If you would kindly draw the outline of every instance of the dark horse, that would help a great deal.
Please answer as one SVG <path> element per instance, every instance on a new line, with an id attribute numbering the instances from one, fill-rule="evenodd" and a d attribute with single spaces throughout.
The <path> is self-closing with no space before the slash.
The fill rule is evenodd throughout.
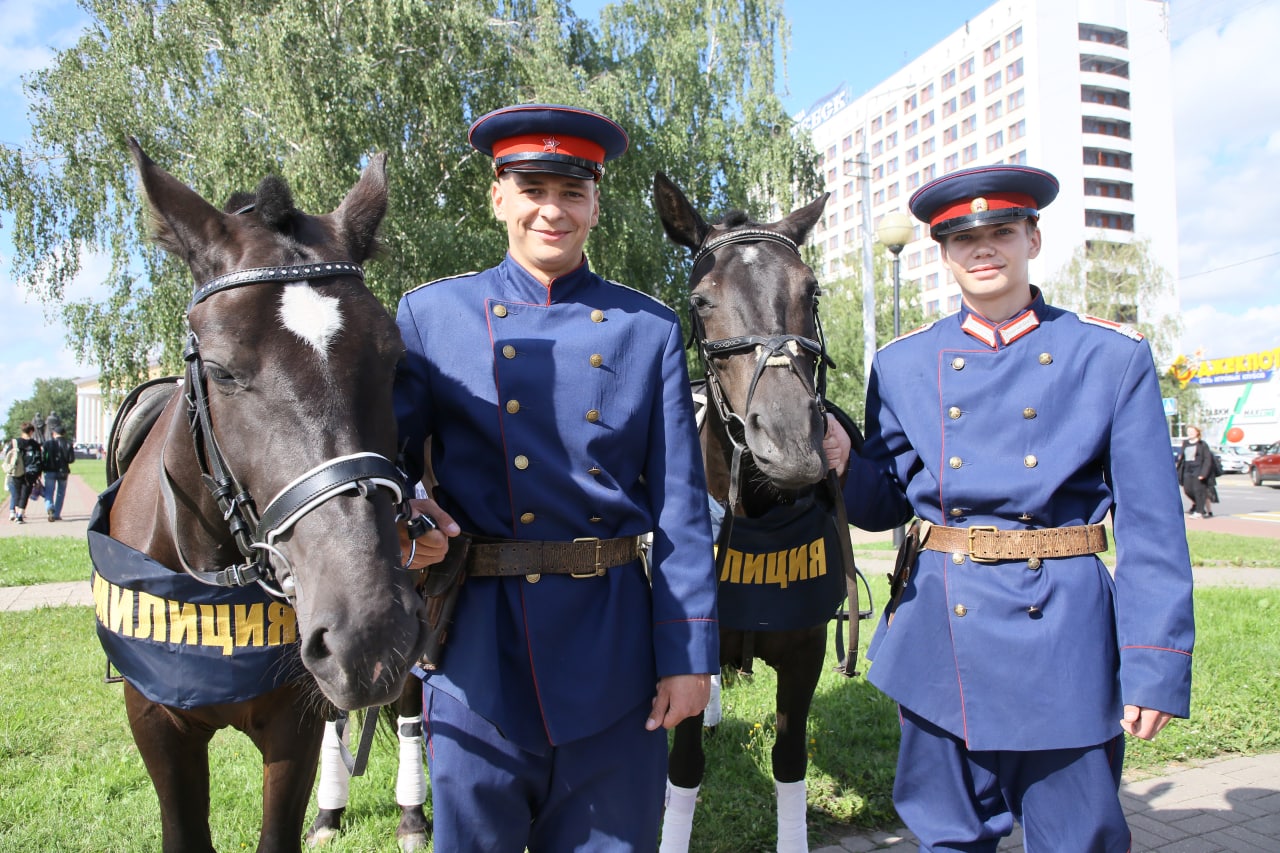
<path id="1" fill-rule="evenodd" d="M 256 594 L 256 581 L 279 599 L 266 604 L 285 640 L 287 659 L 274 665 L 278 685 L 253 698 L 211 704 L 154 702 L 121 664 L 129 725 L 158 795 L 166 853 L 211 851 L 208 745 L 215 731 L 230 725 L 246 733 L 263 755 L 263 814 L 258 851 L 300 851 L 304 817 L 315 774 L 328 703 L 345 710 L 384 704 L 399 696 L 424 641 L 424 604 L 411 573 L 403 571 L 396 519 L 407 505 L 394 459 L 397 443 L 391 398 L 394 368 L 403 350 L 396 325 L 365 285 L 360 264 L 372 254 L 387 202 L 384 156 L 375 156 L 335 212 L 315 217 L 298 211 L 283 180 L 265 177 L 254 195 L 237 194 L 221 212 L 152 162 L 134 140 L 129 140 L 159 245 L 186 261 L 197 285 L 188 309 L 188 370 L 115 487 L 103 495 L 111 538 L 90 539 L 113 549 L 120 542 L 204 589 L 219 585 Z M 168 602 L 168 619 L 148 594 L 115 590 L 97 566 L 98 615 L 135 605 L 137 612 L 110 612 L 111 626 L 126 625 L 124 644 L 148 630 L 153 641 L 192 636 L 223 638 L 227 667 L 235 667 L 243 630 L 246 645 L 263 644 L 245 618 L 263 605 L 190 605 L 190 625 L 181 624 L 182 602 Z M 182 655 L 174 654 L 157 679 L 163 689 L 176 677 Z M 218 660 L 203 665 L 197 680 L 219 681 Z"/>
<path id="2" fill-rule="evenodd" d="M 707 225 L 676 186 L 660 173 L 655 180 L 655 205 L 667 236 L 694 252 L 690 284 L 693 331 L 707 365 L 707 407 L 701 437 L 709 491 L 727 510 L 725 525 L 746 524 L 809 499 L 827 472 L 822 448 L 825 421 L 818 377 L 826 359 L 817 318 L 818 284 L 811 269 L 801 259 L 798 248 L 823 212 L 826 194 L 777 222 L 760 225 L 735 212 L 718 225 Z M 723 533 L 719 547 L 721 665 L 749 668 L 751 657 L 760 657 L 777 671 L 776 741 L 771 755 L 779 802 L 779 850 L 806 850 L 804 782 L 807 764 L 806 727 L 812 697 L 823 668 L 828 622 L 845 590 L 840 555 L 828 557 L 835 576 L 822 578 L 823 589 L 817 617 L 782 630 L 735 630 L 726 597 L 726 539 Z M 694 800 L 705 771 L 701 715 L 676 726 L 670 758 L 668 798 L 661 851 L 688 850 Z M 786 598 L 784 555 L 777 557 L 781 580 L 768 594 Z"/>

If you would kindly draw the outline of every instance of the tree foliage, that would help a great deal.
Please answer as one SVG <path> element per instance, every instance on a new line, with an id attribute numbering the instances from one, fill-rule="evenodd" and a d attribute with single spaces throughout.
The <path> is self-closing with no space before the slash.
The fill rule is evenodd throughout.
<path id="1" fill-rule="evenodd" d="M 1 433 L 6 438 L 18 437 L 22 423 L 29 422 L 43 421 L 52 413 L 56 413 L 63 426 L 65 437 L 74 438 L 76 430 L 77 396 L 74 381 L 69 379 L 41 378 L 35 380 L 31 397 L 16 401 L 11 405 Z"/>
<path id="2" fill-rule="evenodd" d="M 597 26 L 576 17 L 563 0 L 391 0 L 375 3 L 323 0 L 84 0 L 93 22 L 81 40 L 24 81 L 31 103 L 31 144 L 22 148 L 0 147 L 0 204 L 14 216 L 15 275 L 46 304 L 60 304 L 87 251 L 106 255 L 111 266 L 99 298 L 62 304 L 73 347 L 103 370 L 104 385 L 120 389 L 143 376 L 152 358 L 172 372 L 181 364 L 185 306 L 193 285 L 184 267 L 145 242 L 145 218 L 123 141 L 134 134 L 154 159 L 216 204 L 271 172 L 287 178 L 302 209 L 320 213 L 336 205 L 372 151 L 388 151 L 392 201 L 382 232 L 387 253 L 367 271 L 370 285 L 388 307 L 419 282 L 493 265 L 506 243 L 488 208 L 489 163 L 467 145 L 466 127 L 485 111 L 514 102 L 566 102 L 617 116 L 632 136 L 631 151 L 607 170 L 601 218 L 587 248 L 595 270 L 674 302 L 683 301 L 684 253 L 665 243 L 649 202 L 654 171 L 667 171 L 703 212 L 787 210 L 817 188 L 815 157 L 806 142 L 790 133 L 790 123 L 774 91 L 774 58 L 786 48 L 787 28 L 779 0 L 627 0 L 605 8 Z"/>

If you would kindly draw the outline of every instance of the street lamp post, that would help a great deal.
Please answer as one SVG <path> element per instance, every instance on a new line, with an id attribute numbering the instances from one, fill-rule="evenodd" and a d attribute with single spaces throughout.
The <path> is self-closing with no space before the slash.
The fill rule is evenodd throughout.
<path id="1" fill-rule="evenodd" d="M 893 256 L 892 271 L 893 293 L 893 338 L 897 338 L 901 333 L 900 324 L 900 257 L 903 247 L 914 238 L 914 228 L 911 218 L 898 210 L 884 214 L 876 228 L 876 236 L 879 242 L 887 248 Z M 893 529 L 893 545 L 900 548 L 904 537 L 903 527 L 899 526 Z"/>

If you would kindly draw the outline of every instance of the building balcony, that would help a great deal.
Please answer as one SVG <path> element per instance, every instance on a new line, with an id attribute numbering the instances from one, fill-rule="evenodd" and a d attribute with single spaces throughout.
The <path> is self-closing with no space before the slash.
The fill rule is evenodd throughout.
<path id="1" fill-rule="evenodd" d="M 1125 107 L 1114 106 L 1085 101 L 1081 101 L 1081 117 L 1097 119 L 1103 121 L 1132 122 L 1133 118 L 1132 111 Z"/>
<path id="2" fill-rule="evenodd" d="M 1094 71 L 1088 71 L 1080 70 L 1080 84 L 1085 85 L 1131 92 L 1131 82 L 1128 77 Z"/>
<path id="3" fill-rule="evenodd" d="M 1132 139 L 1114 135 L 1089 132 L 1082 132 L 1082 139 L 1084 146 L 1090 148 L 1103 149 L 1131 154 L 1135 151 Z"/>

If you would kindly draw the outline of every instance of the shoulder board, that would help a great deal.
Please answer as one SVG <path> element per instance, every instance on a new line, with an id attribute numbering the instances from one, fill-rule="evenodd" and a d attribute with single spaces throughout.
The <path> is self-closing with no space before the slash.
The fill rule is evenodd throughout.
<path id="1" fill-rule="evenodd" d="M 410 289 L 403 294 L 404 296 L 426 287 L 443 282 L 477 275 L 479 271 L 471 271 L 437 279 L 424 283 Z"/>
<path id="2" fill-rule="evenodd" d="M 609 284 L 645 297 L 660 306 L 674 313 L 674 309 L 669 306 L 653 295 L 644 291 L 612 280 L 601 277 L 602 280 Z"/>
<path id="3" fill-rule="evenodd" d="M 929 330 L 935 325 L 937 321 L 931 321 L 917 328 L 902 334 L 885 344 L 879 348 L 882 350 L 895 343 L 899 342 L 916 335 Z"/>
<path id="4" fill-rule="evenodd" d="M 1144 336 L 1134 328 L 1128 325 L 1091 316 L 1082 314 L 1078 314 L 1080 321 L 1087 324 L 1109 329 L 1137 341 L 1143 340 Z"/>

